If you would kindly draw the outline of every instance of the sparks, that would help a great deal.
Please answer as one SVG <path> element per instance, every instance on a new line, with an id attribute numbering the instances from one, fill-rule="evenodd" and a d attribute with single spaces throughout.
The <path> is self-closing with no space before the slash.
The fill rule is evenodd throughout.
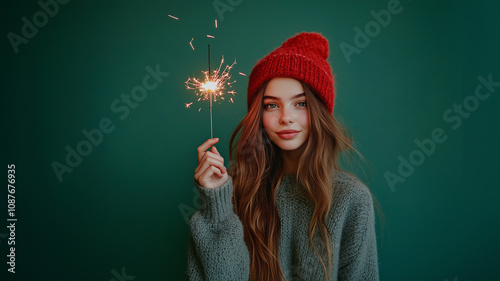
<path id="1" fill-rule="evenodd" d="M 192 40 L 193 42 L 194 38 L 192 38 L 189 44 L 190 44 L 191 48 L 194 50 L 195 50 L 194 46 L 192 44 Z"/>
<path id="2" fill-rule="evenodd" d="M 171 15 L 167 15 L 170 17 L 176 20 L 180 20 L 176 17 Z"/>
<path id="3" fill-rule="evenodd" d="M 215 28 L 217 28 L 217 19 L 215 19 Z"/>
<path id="4" fill-rule="evenodd" d="M 187 89 L 194 90 L 198 97 L 198 101 L 202 100 L 208 100 L 211 92 L 213 97 L 213 101 L 224 100 L 224 94 L 229 94 L 233 95 L 237 93 L 233 90 L 229 90 L 225 88 L 231 88 L 233 83 L 236 81 L 231 81 L 230 71 L 236 63 L 236 59 L 231 65 L 226 65 L 224 69 L 222 69 L 224 62 L 224 57 L 222 57 L 219 68 L 213 70 L 210 77 L 208 71 L 201 71 L 204 75 L 204 82 L 200 81 L 199 79 L 195 78 L 188 77 L 188 79 L 185 83 Z"/>
<path id="5" fill-rule="evenodd" d="M 186 108 L 190 108 L 190 106 L 194 103 L 192 102 L 190 103 L 185 103 Z"/>
<path id="6" fill-rule="evenodd" d="M 215 38 L 215 37 L 211 35 L 207 35 L 208 38 Z"/>
<path id="7" fill-rule="evenodd" d="M 248 76 L 244 73 L 240 72 L 238 73 L 243 76 Z"/>

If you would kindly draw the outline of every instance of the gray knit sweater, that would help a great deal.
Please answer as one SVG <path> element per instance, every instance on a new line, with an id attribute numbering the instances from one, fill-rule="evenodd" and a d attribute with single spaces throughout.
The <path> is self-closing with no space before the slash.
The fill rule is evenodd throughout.
<path id="1" fill-rule="evenodd" d="M 234 211 L 232 201 L 233 190 L 232 177 L 221 187 L 214 189 L 207 189 L 194 182 L 200 194 L 202 204 L 200 210 L 195 213 L 190 221 L 191 236 L 189 241 L 187 277 L 191 280 L 248 280 L 249 272 L 249 253 L 243 238 L 243 225 Z M 337 171 L 335 177 L 335 184 L 332 207 L 326 223 L 334 242 L 332 265 L 332 280 L 358 280 L 362 281 L 379 280 L 378 264 L 373 204 L 371 194 L 366 186 L 356 178 L 344 172 Z M 313 212 L 313 206 L 299 189 L 292 176 L 285 176 L 277 190 L 276 202 L 281 222 L 281 233 L 279 243 L 279 257 L 280 265 L 286 280 L 324 280 L 324 272 L 317 256 L 309 243 L 308 228 Z M 318 234 L 312 241 L 321 253 L 321 239 Z"/>

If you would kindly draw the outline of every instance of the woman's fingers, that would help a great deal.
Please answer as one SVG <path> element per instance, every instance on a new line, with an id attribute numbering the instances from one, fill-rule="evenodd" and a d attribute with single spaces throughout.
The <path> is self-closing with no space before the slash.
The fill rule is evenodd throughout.
<path id="1" fill-rule="evenodd" d="M 212 179 L 211 181 L 211 179 L 214 175 L 219 179 L 223 177 L 224 176 L 220 169 L 221 168 L 214 165 L 207 165 L 209 166 L 204 165 L 195 173 L 194 177 L 197 182 L 202 185 L 206 187 L 210 186 L 206 183 L 214 180 Z"/>
<path id="2" fill-rule="evenodd" d="M 212 189 L 217 188 L 223 185 L 228 179 L 228 175 L 226 174 L 221 174 L 218 168 L 212 166 L 199 175 L 199 179 L 198 182 L 201 186 Z"/>
<path id="3" fill-rule="evenodd" d="M 214 146 L 213 145 L 211 149 L 212 153 L 218 154 L 216 155 L 221 156 L 216 147 Z"/>
<path id="4" fill-rule="evenodd" d="M 206 159 L 210 159 L 212 160 L 219 161 L 224 167 L 224 158 L 211 152 L 207 151 L 202 157 L 201 162 L 197 165 L 199 166 L 195 169 L 195 173 L 198 169 L 200 169 L 204 162 L 208 160 Z"/>
<path id="5" fill-rule="evenodd" d="M 219 141 L 218 137 L 213 139 L 209 139 L 197 148 L 198 160 L 198 165 L 195 170 L 195 174 L 194 177 L 197 182 L 203 186 L 210 188 L 213 188 L 220 185 L 222 181 L 227 180 L 227 170 L 224 164 L 224 158 L 220 154 L 214 145 Z"/>
<path id="6" fill-rule="evenodd" d="M 197 148 L 198 160 L 200 163 L 204 154 L 208 148 L 218 142 L 220 140 L 217 138 L 212 138 L 214 139 L 209 139 L 206 141 L 201 145 Z"/>
<path id="7" fill-rule="evenodd" d="M 202 172 L 209 168 L 211 166 L 217 167 L 223 173 L 227 172 L 226 171 L 223 160 L 218 159 L 211 157 L 204 157 L 204 159 L 202 161 L 195 170 L 195 173 Z"/>
<path id="8" fill-rule="evenodd" d="M 220 169 L 213 166 L 211 166 L 212 173 L 216 175 L 220 178 L 223 176 L 223 172 L 222 174 Z"/>
<path id="9" fill-rule="evenodd" d="M 202 157 L 202 162 L 205 158 L 209 158 L 208 157 L 216 159 L 222 162 L 224 162 L 224 158 L 218 154 L 215 153 L 211 151 L 206 151 Z"/>

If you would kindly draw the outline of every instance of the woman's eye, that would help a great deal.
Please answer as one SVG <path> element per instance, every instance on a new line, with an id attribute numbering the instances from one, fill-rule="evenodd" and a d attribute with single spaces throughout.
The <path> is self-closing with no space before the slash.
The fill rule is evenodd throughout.
<path id="1" fill-rule="evenodd" d="M 300 102 L 296 105 L 302 106 L 300 107 L 305 107 L 307 104 L 307 102 Z"/>
<path id="2" fill-rule="evenodd" d="M 266 104 L 268 105 L 264 105 L 264 109 L 272 108 L 276 108 L 276 104 Z"/>

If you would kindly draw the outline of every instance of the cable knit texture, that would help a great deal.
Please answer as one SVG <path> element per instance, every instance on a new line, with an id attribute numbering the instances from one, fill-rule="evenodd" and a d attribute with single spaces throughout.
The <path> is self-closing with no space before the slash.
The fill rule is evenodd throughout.
<path id="1" fill-rule="evenodd" d="M 202 201 L 202 206 L 192 217 L 190 223 L 191 234 L 188 247 L 188 262 L 187 275 L 190 280 L 248 280 L 250 263 L 249 252 L 244 241 L 242 224 L 234 211 L 232 202 L 233 184 L 230 176 L 228 181 L 218 189 L 206 189 L 195 182 Z M 373 204 L 371 193 L 363 183 L 348 173 L 336 171 L 332 208 L 327 220 L 327 226 L 332 236 L 334 243 L 332 266 L 332 280 L 358 280 L 362 281 L 379 280 L 378 264 Z M 286 280 L 324 280 L 324 272 L 317 256 L 309 243 L 308 232 L 309 223 L 313 213 L 313 207 L 292 176 L 285 176 L 278 188 L 276 201 L 281 223 L 281 233 L 279 243 L 279 261 Z M 318 233 L 312 240 L 320 254 L 326 254 L 321 237 Z"/>

